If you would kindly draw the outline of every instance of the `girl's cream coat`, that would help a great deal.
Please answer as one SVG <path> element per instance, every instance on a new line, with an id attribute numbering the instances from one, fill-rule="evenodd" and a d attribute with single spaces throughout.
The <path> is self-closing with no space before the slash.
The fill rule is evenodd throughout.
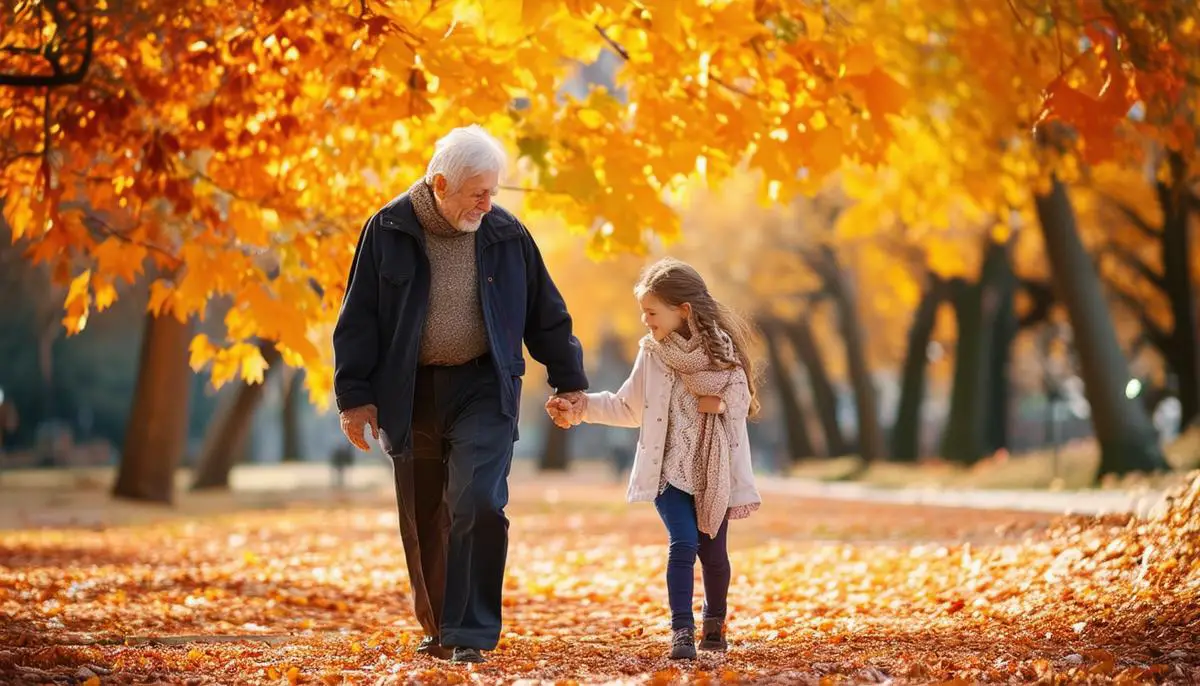
<path id="1" fill-rule="evenodd" d="M 667 420 L 672 382 L 671 371 L 658 356 L 640 347 L 630 375 L 617 392 L 588 393 L 584 421 L 620 427 L 641 427 L 627 494 L 628 502 L 651 502 L 657 497 L 667 432 Z M 761 499 L 755 486 L 746 423 L 748 407 L 744 402 L 726 407 L 727 418 L 734 423 L 729 507 L 759 503 Z"/>

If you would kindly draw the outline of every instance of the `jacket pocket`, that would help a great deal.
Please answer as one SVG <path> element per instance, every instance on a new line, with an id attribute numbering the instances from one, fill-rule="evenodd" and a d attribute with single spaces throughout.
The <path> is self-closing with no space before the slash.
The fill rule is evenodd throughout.
<path id="1" fill-rule="evenodd" d="M 526 364 L 525 359 L 521 358 L 511 361 L 509 364 L 509 370 L 511 375 L 515 377 L 522 377 L 526 371 Z"/>

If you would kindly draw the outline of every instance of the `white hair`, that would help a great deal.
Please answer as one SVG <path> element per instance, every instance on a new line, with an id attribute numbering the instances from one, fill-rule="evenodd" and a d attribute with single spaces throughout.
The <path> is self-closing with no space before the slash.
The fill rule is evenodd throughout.
<path id="1" fill-rule="evenodd" d="M 507 165 L 507 154 L 501 143 L 477 124 L 454 129 L 436 142 L 434 154 L 428 164 L 425 181 L 432 186 L 436 175 L 440 174 L 446 178 L 450 189 L 456 188 L 467 179 L 478 174 L 493 171 L 503 174 Z"/>

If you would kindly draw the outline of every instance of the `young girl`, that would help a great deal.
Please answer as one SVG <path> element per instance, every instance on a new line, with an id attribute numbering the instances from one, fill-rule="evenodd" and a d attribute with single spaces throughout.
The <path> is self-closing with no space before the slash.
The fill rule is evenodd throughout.
<path id="1" fill-rule="evenodd" d="M 758 409 L 752 362 L 746 349 L 750 326 L 710 296 L 704 281 L 694 267 L 667 257 L 646 269 L 635 289 L 649 334 L 643 338 L 630 376 L 617 392 L 589 393 L 573 405 L 564 399 L 550 399 L 546 408 L 558 424 L 589 423 L 641 428 L 627 495 L 629 502 L 653 502 L 668 530 L 669 548 L 666 579 L 672 619 L 671 659 L 696 658 L 695 621 L 692 610 L 695 560 L 700 557 L 705 596 L 700 650 L 724 651 L 727 646 L 724 630 L 727 594 L 731 573 L 726 543 L 729 519 L 746 518 L 760 503 L 751 465 L 746 422 Z"/>

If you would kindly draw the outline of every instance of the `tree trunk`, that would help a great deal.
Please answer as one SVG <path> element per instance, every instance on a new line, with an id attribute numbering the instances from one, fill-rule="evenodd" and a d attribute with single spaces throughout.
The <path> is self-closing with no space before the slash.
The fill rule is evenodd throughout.
<path id="1" fill-rule="evenodd" d="M 945 459 L 970 466 L 990 452 L 991 443 L 1005 439 L 1008 396 L 1008 346 L 1015 333 L 1016 321 L 1006 322 L 1005 318 L 1013 317 L 1012 301 L 1015 284 L 1006 245 L 988 242 L 978 282 L 962 285 L 956 299 L 958 338 L 955 353 L 955 370 L 948 421 L 942 444 L 942 454 Z M 1003 314 L 1006 305 L 1009 317 Z"/>
<path id="2" fill-rule="evenodd" d="M 779 399 L 789 458 L 793 463 L 814 456 L 815 452 L 798 398 L 790 366 L 785 363 L 780 347 L 778 338 L 781 325 L 774 323 L 764 329 L 764 340 L 767 348 L 768 364 Z"/>
<path id="3" fill-rule="evenodd" d="M 539 470 L 545 472 L 553 471 L 564 472 L 569 469 L 569 438 L 572 430 L 558 428 L 548 416 L 545 418 L 546 430 L 545 437 L 539 461 Z"/>
<path id="4" fill-rule="evenodd" d="M 1019 330 L 1019 321 L 1015 308 L 1015 297 L 1017 282 L 1008 253 L 1005 251 L 990 286 L 996 293 L 997 308 L 993 318 L 991 329 L 993 337 L 988 364 L 987 408 L 986 429 L 984 444 L 985 454 L 994 454 L 997 450 L 1009 448 L 1010 386 L 1010 375 L 1011 349 Z"/>
<path id="5" fill-rule="evenodd" d="M 263 382 L 254 384 L 239 382 L 236 390 L 224 400 L 206 434 L 200 457 L 197 462 L 191 490 L 224 490 L 229 488 L 229 477 L 234 466 L 243 460 L 247 447 L 247 438 L 272 370 L 279 366 L 280 354 L 272 343 L 261 342 L 259 348 L 268 365 Z"/>
<path id="6" fill-rule="evenodd" d="M 1128 363 L 1119 346 L 1111 316 L 1107 306 L 1095 266 L 1080 241 L 1073 209 L 1065 187 L 1058 179 L 1054 179 L 1049 194 L 1035 196 L 1035 204 L 1058 299 L 1064 304 L 1073 330 L 1074 343 L 1078 354 L 1093 426 L 1101 451 L 1101 458 L 1096 480 L 1109 473 L 1120 474 L 1138 471 L 1161 471 L 1169 469 L 1148 416 L 1141 404 L 1126 397 L 1125 388 L 1129 378 Z"/>
<path id="7" fill-rule="evenodd" d="M 827 283 L 831 286 L 838 315 L 839 327 L 844 342 L 848 369 L 855 395 L 857 413 L 859 453 L 864 465 L 883 459 L 886 455 L 886 448 L 878 412 L 877 394 L 866 358 L 865 344 L 857 309 L 857 298 L 853 285 L 842 271 L 831 248 L 823 245 L 824 261 L 827 266 Z"/>
<path id="8" fill-rule="evenodd" d="M 1196 304 L 1191 267 L 1190 225 L 1189 221 L 1191 200 L 1188 191 L 1186 162 L 1179 153 L 1172 151 L 1168 159 L 1172 174 L 1172 184 L 1159 182 L 1156 189 L 1164 217 L 1162 237 L 1163 288 L 1170 304 L 1173 326 L 1165 355 L 1176 377 L 1178 395 L 1181 406 L 1181 431 L 1200 415 L 1200 369 L 1198 365 L 1198 345 L 1195 312 Z"/>
<path id="9" fill-rule="evenodd" d="M 903 368 L 900 399 L 891 438 L 892 446 L 891 460 L 899 462 L 915 462 L 920 456 L 920 412 L 924 400 L 928 349 L 936 322 L 936 316 L 941 304 L 947 296 L 949 281 L 930 272 L 927 286 L 915 311 L 908 335 L 908 344 Z"/>
<path id="10" fill-rule="evenodd" d="M 821 352 L 813 336 L 810 323 L 806 316 L 785 327 L 786 332 L 799 360 L 806 369 L 812 394 L 814 407 L 820 421 L 825 441 L 826 454 L 831 457 L 847 455 L 850 451 L 838 421 L 838 399 L 821 356 Z"/>
<path id="11" fill-rule="evenodd" d="M 52 312 L 49 320 L 41 324 L 38 339 L 38 352 L 37 356 L 41 382 L 41 386 L 39 394 L 41 403 L 40 409 L 43 420 L 50 420 L 55 418 L 55 389 L 53 369 L 53 346 L 62 328 L 58 310 Z"/>
<path id="12" fill-rule="evenodd" d="M 962 284 L 958 289 L 954 304 L 957 326 L 957 340 L 955 346 L 954 372 L 950 401 L 950 408 L 940 450 L 943 459 L 967 465 L 976 463 L 983 456 L 983 436 L 985 429 L 986 405 L 989 397 L 986 392 L 989 373 L 987 363 L 992 333 L 984 327 L 984 322 L 980 282 Z"/>
<path id="13" fill-rule="evenodd" d="M 174 477 L 186 446 L 189 411 L 189 383 L 188 348 L 191 338 L 191 325 L 167 315 L 157 317 L 147 313 L 134 398 L 127 425 L 124 448 L 113 492 L 114 497 L 170 504 L 174 501 Z"/>
<path id="14" fill-rule="evenodd" d="M 303 388 L 304 372 L 300 369 L 292 369 L 285 372 L 282 376 L 284 390 L 282 398 L 282 416 L 281 420 L 283 436 L 282 462 L 296 462 L 303 461 L 304 456 L 300 432 L 300 424 L 299 415 L 303 407 Z"/>

